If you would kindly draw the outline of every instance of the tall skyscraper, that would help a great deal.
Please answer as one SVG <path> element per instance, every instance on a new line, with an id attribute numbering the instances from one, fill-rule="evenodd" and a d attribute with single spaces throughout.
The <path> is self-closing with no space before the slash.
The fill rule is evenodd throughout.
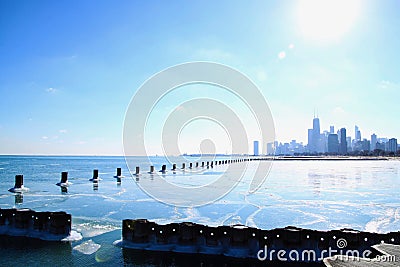
<path id="1" fill-rule="evenodd" d="M 313 129 L 315 135 L 316 133 L 319 137 L 320 133 L 320 122 L 318 117 L 317 117 L 313 119 Z"/>
<path id="2" fill-rule="evenodd" d="M 361 141 L 361 133 L 358 126 L 356 124 L 355 127 L 355 140 L 357 141 Z"/>
<path id="3" fill-rule="evenodd" d="M 371 135 L 371 149 L 369 150 L 374 151 L 376 149 L 377 137 L 377 136 L 375 133 Z"/>
<path id="4" fill-rule="evenodd" d="M 323 152 L 323 149 L 321 149 L 321 141 L 320 124 L 318 116 L 313 119 L 313 128 L 308 130 L 308 148 L 309 152 L 313 153 L 318 152 Z"/>
<path id="5" fill-rule="evenodd" d="M 339 146 L 338 135 L 336 134 L 329 134 L 328 137 L 328 152 L 331 153 L 338 153 L 339 151 Z"/>
<path id="6" fill-rule="evenodd" d="M 390 140 L 389 138 L 388 145 L 388 151 L 390 152 L 394 152 L 396 153 L 398 149 L 397 139 L 395 138 L 391 138 Z"/>
<path id="7" fill-rule="evenodd" d="M 254 156 L 259 156 L 259 141 L 254 141 L 253 145 L 254 143 Z"/>
<path id="8" fill-rule="evenodd" d="M 334 126 L 330 126 L 330 132 L 328 133 L 333 134 L 334 134 Z"/>
<path id="9" fill-rule="evenodd" d="M 339 153 L 342 154 L 346 154 L 347 152 L 347 145 L 346 134 L 346 130 L 345 128 L 341 128 L 340 131 L 340 138 L 341 142 L 339 148 Z"/>

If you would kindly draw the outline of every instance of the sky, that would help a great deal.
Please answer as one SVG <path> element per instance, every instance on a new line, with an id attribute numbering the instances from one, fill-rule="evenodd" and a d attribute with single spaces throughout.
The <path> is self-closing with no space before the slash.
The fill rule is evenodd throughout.
<path id="1" fill-rule="evenodd" d="M 331 124 L 337 128 L 347 127 L 349 135 L 354 136 L 354 125 L 359 125 L 363 139 L 375 133 L 380 137 L 400 137 L 400 126 L 398 122 L 400 89 L 400 17 L 398 13 L 400 2 L 395 0 L 379 1 L 314 1 L 121 1 L 42 1 L 0 0 L 0 154 L 89 155 L 123 155 L 122 137 L 125 113 L 132 98 L 143 83 L 153 75 L 171 66 L 192 61 L 207 61 L 225 64 L 248 76 L 260 89 L 273 115 L 277 140 L 307 142 L 307 129 L 312 127 L 312 120 L 316 109 L 323 130 L 328 130 Z M 222 153 L 229 151 L 229 142 L 223 142 L 225 133 L 223 128 L 209 121 L 197 122 L 182 129 L 179 147 L 182 153 L 197 153 L 199 140 L 215 135 L 216 143 L 224 143 L 216 149 Z M 181 92 L 180 97 L 194 98 L 198 95 L 227 100 L 235 110 L 241 110 L 238 100 L 215 87 L 198 85 Z M 151 115 L 153 123 L 180 105 L 184 100 L 167 96 Z M 245 119 L 244 126 L 249 133 L 249 142 L 257 138 L 255 124 Z M 157 144 L 149 149 L 151 154 L 163 153 Z M 161 134 L 157 133 L 146 138 L 148 143 Z"/>

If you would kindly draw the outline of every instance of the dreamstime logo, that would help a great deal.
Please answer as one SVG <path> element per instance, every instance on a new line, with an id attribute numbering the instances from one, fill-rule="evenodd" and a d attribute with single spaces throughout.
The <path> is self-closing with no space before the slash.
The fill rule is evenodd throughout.
<path id="1" fill-rule="evenodd" d="M 337 240 L 337 246 L 339 249 L 343 249 L 343 248 L 347 247 L 347 241 L 343 238 L 341 238 Z"/>
<path id="2" fill-rule="evenodd" d="M 208 62 L 190 62 L 168 68 L 156 74 L 147 80 L 135 93 L 129 105 L 124 119 L 123 142 L 125 159 L 132 174 L 137 164 L 136 159 L 130 156 L 147 156 L 148 166 L 155 165 L 148 149 L 147 144 L 152 137 L 158 134 L 161 138 L 161 146 L 169 166 L 175 161 L 170 155 L 182 155 L 183 153 L 180 149 L 179 138 L 184 128 L 193 122 L 201 120 L 217 124 L 225 131 L 232 155 L 245 153 L 249 153 L 249 138 L 247 124 L 238 111 L 236 105 L 228 100 L 224 101 L 210 95 L 200 97 L 190 94 L 170 111 L 162 111 L 168 115 L 163 121 L 159 121 L 159 110 L 157 111 L 157 106 L 166 99 L 172 98 L 176 91 L 190 85 L 203 86 L 213 86 L 234 96 L 236 100 L 248 109 L 256 123 L 259 133 L 261 146 L 274 141 L 274 125 L 272 115 L 268 105 L 263 95 L 254 83 L 246 76 L 233 68 L 220 64 Z M 234 164 L 227 165 L 223 172 L 210 183 L 199 186 L 184 186 L 171 182 L 167 174 L 158 172 L 151 175 L 151 179 L 142 179 L 138 185 L 148 194 L 154 198 L 165 203 L 177 206 L 198 206 L 210 203 L 222 197 L 232 190 L 242 178 L 246 171 L 247 161 L 235 163 L 235 175 L 229 174 Z M 266 179 L 272 162 L 264 162 L 262 169 L 259 162 L 254 162 L 257 166 L 250 182 L 248 191 L 251 193 L 256 191 Z M 192 144 L 202 148 L 207 147 L 208 151 L 201 151 L 201 153 L 209 153 L 210 147 L 215 160 L 215 141 L 206 139 L 197 144 Z M 161 133 L 155 133 L 148 130 L 150 124 L 161 124 Z M 205 159 L 203 154 L 200 159 Z M 190 171 L 195 174 L 195 169 Z"/>
<path id="3" fill-rule="evenodd" d="M 347 239 L 341 238 L 336 241 L 337 250 L 331 247 L 321 250 L 298 248 L 300 249 L 269 249 L 266 244 L 263 249 L 260 249 L 257 253 L 257 259 L 261 261 L 272 261 L 276 260 L 284 262 L 288 261 L 293 262 L 317 262 L 322 261 L 326 262 L 330 260 L 354 261 L 381 262 L 396 262 L 396 256 L 387 254 L 383 255 L 376 255 L 375 257 L 371 257 L 373 254 L 371 250 L 346 249 L 347 245 Z"/>

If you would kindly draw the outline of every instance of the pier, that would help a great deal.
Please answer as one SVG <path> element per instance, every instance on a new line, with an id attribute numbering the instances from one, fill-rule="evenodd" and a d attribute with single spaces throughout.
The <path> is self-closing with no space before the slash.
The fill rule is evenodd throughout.
<path id="1" fill-rule="evenodd" d="M 61 211 L 59 212 L 38 212 L 28 209 L 0 209 L 0 235 L 26 237 L 34 238 L 43 240 L 60 241 L 68 237 L 71 233 L 71 222 L 72 220 L 71 215 Z"/>
<path id="2" fill-rule="evenodd" d="M 279 228 L 267 230 L 249 227 L 243 225 L 223 226 L 213 227 L 189 222 L 173 223 L 162 225 L 143 219 L 125 219 L 122 223 L 122 240 L 117 244 L 122 247 L 140 250 L 159 251 L 167 251 L 181 253 L 218 255 L 239 258 L 257 259 L 261 261 L 280 261 L 282 257 L 286 255 L 285 261 L 308 262 L 321 262 L 329 252 L 344 255 L 356 251 L 360 255 L 366 254 L 375 255 L 371 250 L 375 244 L 391 244 L 400 245 L 400 232 L 394 232 L 383 234 L 364 232 L 348 229 L 321 231 L 291 227 Z"/>

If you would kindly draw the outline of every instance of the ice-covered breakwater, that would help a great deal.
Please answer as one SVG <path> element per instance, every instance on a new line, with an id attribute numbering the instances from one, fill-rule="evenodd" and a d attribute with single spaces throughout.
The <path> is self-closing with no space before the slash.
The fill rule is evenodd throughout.
<path id="1" fill-rule="evenodd" d="M 400 232 L 392 232 L 383 234 L 364 232 L 348 229 L 325 231 L 318 231 L 293 227 L 279 228 L 266 230 L 239 225 L 214 227 L 188 222 L 161 225 L 144 219 L 125 219 L 122 223 L 122 240 L 116 242 L 117 245 L 128 248 L 155 251 L 167 251 L 183 253 L 193 253 L 222 255 L 239 258 L 249 258 L 273 260 L 277 260 L 284 255 L 289 262 L 291 257 L 301 261 L 320 261 L 330 253 L 346 255 L 350 251 L 353 255 L 356 251 L 361 255 L 370 254 L 371 246 L 382 243 L 400 244 Z M 298 257 L 304 254 L 308 257 Z"/>
<path id="2" fill-rule="evenodd" d="M 0 235 L 13 236 L 17 236 L 35 238 L 43 240 L 60 241 L 67 241 L 73 239 L 80 239 L 72 236 L 75 234 L 71 230 L 71 215 L 64 212 L 38 212 L 28 209 L 0 209 Z"/>

